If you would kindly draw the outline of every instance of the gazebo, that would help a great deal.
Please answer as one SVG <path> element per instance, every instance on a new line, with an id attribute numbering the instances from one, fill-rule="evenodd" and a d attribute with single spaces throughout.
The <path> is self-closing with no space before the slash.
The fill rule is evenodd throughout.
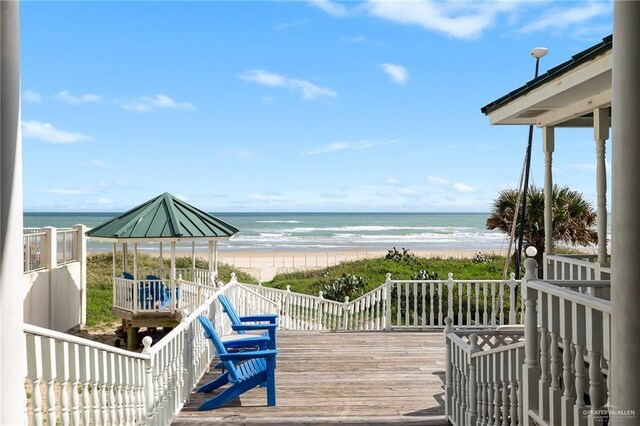
<path id="1" fill-rule="evenodd" d="M 216 286 L 217 268 L 217 241 L 229 239 L 237 233 L 238 229 L 223 221 L 178 199 L 169 193 L 164 193 L 90 230 L 85 234 L 92 240 L 113 243 L 113 300 L 112 313 L 122 319 L 123 327 L 127 329 L 128 347 L 132 350 L 136 345 L 136 333 L 140 327 L 172 327 L 178 324 L 185 311 L 199 304 L 203 288 Z M 139 244 L 144 244 L 146 249 L 151 244 L 158 244 L 160 259 L 157 269 L 139 268 L 138 261 Z M 191 268 L 176 269 L 176 256 L 177 246 L 191 245 Z M 196 269 L 196 245 L 208 244 L 209 270 Z M 170 268 L 165 268 L 163 256 L 166 244 L 169 246 Z M 116 255 L 120 246 L 122 254 L 121 266 Z M 133 252 L 133 265 L 129 264 L 128 258 L 131 248 Z"/>

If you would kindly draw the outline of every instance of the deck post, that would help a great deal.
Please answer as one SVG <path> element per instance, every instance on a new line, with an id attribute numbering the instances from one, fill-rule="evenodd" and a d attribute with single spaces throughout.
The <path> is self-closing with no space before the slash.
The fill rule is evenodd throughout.
<path id="1" fill-rule="evenodd" d="M 385 306 L 385 331 L 391 331 L 391 296 L 392 286 L 391 277 L 391 273 L 386 273 L 385 290 L 385 297 L 386 301 Z"/>
<path id="2" fill-rule="evenodd" d="M 87 290 L 86 281 L 87 277 L 86 256 L 86 238 L 85 233 L 87 229 L 85 225 L 78 224 L 73 227 L 77 233 L 77 238 L 76 257 L 80 265 L 81 270 L 80 273 L 81 296 L 80 301 L 81 305 L 80 322 L 83 326 L 86 322 L 86 288 Z"/>
<path id="3" fill-rule="evenodd" d="M 553 191 L 552 168 L 552 160 L 555 144 L 555 140 L 554 127 L 545 127 L 542 129 L 544 160 L 545 165 L 544 186 L 544 227 L 545 241 L 544 245 L 546 254 L 553 254 Z M 546 270 L 546 263 L 543 268 Z"/>
<path id="4" fill-rule="evenodd" d="M 596 166 L 597 188 L 597 222 L 598 244 L 598 263 L 603 266 L 606 265 L 607 255 L 607 212 L 606 208 L 607 200 L 606 187 L 607 183 L 605 155 L 606 147 L 605 148 L 606 141 L 609 137 L 609 108 L 598 108 L 593 111 L 594 133 L 594 138 L 596 146 Z"/>
<path id="5" fill-rule="evenodd" d="M 635 410 L 635 418 L 631 421 L 636 424 L 640 418 L 640 369 L 637 364 L 640 357 L 640 310 L 637 305 L 640 298 L 640 287 L 638 283 L 638 250 L 640 246 L 640 216 L 637 209 L 640 204 L 640 167 L 640 145 L 639 141 L 640 129 L 640 57 L 637 40 L 640 33 L 640 2 L 628 1 L 615 1 L 614 6 L 614 33 L 615 45 L 613 49 L 613 130 L 616 140 L 613 144 L 612 196 L 612 232 L 615 236 L 612 240 L 612 258 L 615 264 L 612 270 L 611 300 L 612 316 L 611 404 L 622 410 Z M 624 423 L 628 419 L 612 418 L 612 423 Z"/>
<path id="6" fill-rule="evenodd" d="M 144 360 L 145 366 L 144 387 L 145 399 L 144 411 L 146 424 L 148 426 L 153 426 L 154 422 L 154 412 L 155 398 L 153 374 L 154 360 L 151 355 L 148 360 Z M 151 347 L 152 339 L 149 335 L 143 338 L 144 348 L 142 352 L 144 354 L 149 354 Z"/>
<path id="7" fill-rule="evenodd" d="M 452 413 L 451 401 L 453 393 L 452 373 L 453 375 L 451 345 L 448 340 L 448 333 L 453 332 L 453 320 L 449 317 L 444 318 L 445 326 L 444 330 L 445 358 L 445 420 L 448 420 Z"/>
<path id="8" fill-rule="evenodd" d="M 478 336 L 474 334 L 469 335 L 470 351 L 468 357 L 469 372 L 468 385 L 468 394 L 469 402 L 466 415 L 466 424 L 472 425 L 476 423 L 478 414 L 477 409 L 477 358 L 472 358 L 472 354 L 480 351 L 481 349 L 478 343 Z"/>
<path id="9" fill-rule="evenodd" d="M 20 73 L 19 2 L 3 1 L 0 5 L 0 78 L 0 254 L 0 350 L 2 354 L 0 365 L 0 424 L 27 424 L 24 415 L 26 404 L 24 384 L 24 374 L 26 370 L 25 341 L 23 330 L 23 249 L 22 148 L 20 126 Z"/>
<path id="10" fill-rule="evenodd" d="M 527 281 L 537 279 L 537 263 L 534 258 L 529 257 L 524 262 L 525 270 L 525 274 L 522 281 L 522 296 L 524 300 L 525 310 L 525 317 L 524 321 L 525 329 L 525 362 L 523 366 L 523 393 L 522 397 L 523 413 L 524 418 L 522 424 L 529 424 L 528 416 L 529 410 L 536 410 L 539 408 L 538 401 L 538 381 L 540 377 L 540 369 L 538 365 L 538 335 L 537 312 L 537 291 L 527 287 Z"/>

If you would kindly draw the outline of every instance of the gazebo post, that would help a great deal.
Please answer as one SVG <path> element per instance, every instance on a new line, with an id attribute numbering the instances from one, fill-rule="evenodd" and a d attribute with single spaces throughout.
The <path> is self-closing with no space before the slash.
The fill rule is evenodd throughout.
<path id="1" fill-rule="evenodd" d="M 127 259 L 128 253 L 128 243 L 124 242 L 122 243 L 123 261 L 123 271 L 127 271 L 128 269 Z M 134 277 L 135 279 L 135 274 Z"/>
<path id="2" fill-rule="evenodd" d="M 160 265 L 160 269 L 159 274 L 161 279 L 164 279 L 164 270 L 163 251 L 163 245 L 162 241 L 160 241 L 159 252 Z"/>
<path id="3" fill-rule="evenodd" d="M 214 268 L 213 255 L 213 241 L 208 241 L 208 254 L 209 274 L 210 280 L 211 282 L 211 277 L 213 273 Z"/>
<path id="4" fill-rule="evenodd" d="M 195 251 L 195 241 L 192 241 L 192 266 L 191 277 L 191 281 L 195 282 L 196 281 L 195 278 L 196 260 Z"/>
<path id="5" fill-rule="evenodd" d="M 134 243 L 134 252 L 133 256 L 134 264 L 134 272 L 133 274 L 135 279 L 139 278 L 138 277 L 137 258 L 137 243 Z"/>
<path id="6" fill-rule="evenodd" d="M 214 254 L 213 252 L 214 258 L 214 273 L 217 273 L 218 269 L 218 264 L 217 245 L 217 241 L 215 241 L 213 242 L 214 248 Z"/>
<path id="7" fill-rule="evenodd" d="M 177 293 L 175 284 L 176 254 L 176 242 L 172 240 L 171 245 L 171 264 L 170 277 L 171 299 L 170 297 L 171 303 L 171 307 L 173 313 L 176 309 L 176 301 Z"/>
<path id="8" fill-rule="evenodd" d="M 116 275 L 116 244 L 114 241 L 112 249 L 112 277 L 115 277 Z"/>

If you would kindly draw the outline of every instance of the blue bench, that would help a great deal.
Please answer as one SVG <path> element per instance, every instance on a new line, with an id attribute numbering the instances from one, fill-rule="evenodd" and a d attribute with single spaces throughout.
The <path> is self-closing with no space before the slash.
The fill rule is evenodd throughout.
<path id="1" fill-rule="evenodd" d="M 214 380 L 200 387 L 197 392 L 208 393 L 231 382 L 231 386 L 226 389 L 219 394 L 203 403 L 197 408 L 201 411 L 215 409 L 257 386 L 266 387 L 267 391 L 267 400 L 268 406 L 276 406 L 275 375 L 275 359 L 278 352 L 273 350 L 246 351 L 229 353 L 220 339 L 209 319 L 203 315 L 199 315 L 198 319 L 204 329 L 205 337 L 211 341 L 219 358 L 225 367 L 225 371 Z"/>

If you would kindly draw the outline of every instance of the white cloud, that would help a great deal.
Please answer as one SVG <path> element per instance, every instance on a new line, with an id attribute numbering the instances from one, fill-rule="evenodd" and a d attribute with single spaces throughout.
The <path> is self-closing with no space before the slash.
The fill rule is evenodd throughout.
<path id="1" fill-rule="evenodd" d="M 41 140 L 52 143 L 73 143 L 92 139 L 88 136 L 83 134 L 64 131 L 57 129 L 50 123 L 49 123 L 32 120 L 30 121 L 24 121 L 22 124 L 23 137 L 28 138 Z"/>
<path id="2" fill-rule="evenodd" d="M 168 109 L 193 110 L 194 108 L 193 104 L 186 102 L 179 102 L 165 94 L 157 94 L 153 97 L 147 96 L 143 96 L 138 99 L 122 102 L 120 104 L 123 109 L 138 112 L 147 112 L 155 108 Z"/>
<path id="3" fill-rule="evenodd" d="M 93 203 L 98 204 L 102 204 L 102 205 L 106 204 L 110 204 L 114 203 L 114 201 L 108 198 L 99 198 L 95 200 L 93 200 Z"/>
<path id="4" fill-rule="evenodd" d="M 473 192 L 477 189 L 476 188 L 465 184 L 460 183 L 456 183 L 452 185 L 454 189 L 460 192 Z"/>
<path id="5" fill-rule="evenodd" d="M 262 70 L 255 69 L 253 70 L 248 70 L 243 73 L 239 76 L 241 79 L 272 87 L 281 87 L 285 86 L 286 77 L 282 75 Z"/>
<path id="6" fill-rule="evenodd" d="M 90 191 L 86 190 L 75 189 L 55 188 L 48 188 L 39 190 L 40 193 L 53 194 L 51 195 L 73 196 L 86 195 L 90 193 Z"/>
<path id="7" fill-rule="evenodd" d="M 406 196 L 412 196 L 417 194 L 417 191 L 413 189 L 409 188 L 397 188 L 396 191 L 398 194 Z"/>
<path id="8" fill-rule="evenodd" d="M 595 2 L 588 2 L 585 4 L 583 3 L 577 6 L 565 9 L 557 8 L 552 8 L 539 19 L 529 23 L 523 26 L 520 31 L 525 33 L 546 30 L 552 28 L 565 28 L 575 24 L 580 24 L 599 16 L 611 13 L 612 7 L 611 3 Z"/>
<path id="9" fill-rule="evenodd" d="M 335 142 L 320 148 L 314 150 L 304 151 L 301 153 L 304 155 L 311 155 L 342 150 L 349 148 L 349 144 L 344 142 Z"/>
<path id="10" fill-rule="evenodd" d="M 408 71 L 405 67 L 401 65 L 388 63 L 380 64 L 380 67 L 390 78 L 394 83 L 401 84 L 405 84 L 408 79 Z"/>
<path id="11" fill-rule="evenodd" d="M 398 179 L 392 176 L 388 176 L 386 180 L 386 183 L 390 185 L 395 185 L 399 183 Z"/>
<path id="12" fill-rule="evenodd" d="M 22 98 L 25 102 L 36 103 L 40 103 L 43 101 L 43 97 L 40 93 L 30 90 L 26 90 L 23 94 Z"/>
<path id="13" fill-rule="evenodd" d="M 302 95 L 303 99 L 313 99 L 322 96 L 334 97 L 338 95 L 332 90 L 318 86 L 306 80 L 295 78 L 289 78 L 287 76 L 258 69 L 252 70 L 247 70 L 243 73 L 239 75 L 241 79 L 270 87 L 285 87 Z"/>
<path id="14" fill-rule="evenodd" d="M 55 95 L 55 98 L 63 102 L 76 105 L 86 103 L 91 103 L 100 102 L 102 99 L 102 97 L 98 95 L 88 93 L 77 96 L 72 95 L 70 92 L 65 90 L 60 92 Z"/>
<path id="15" fill-rule="evenodd" d="M 343 17 L 348 15 L 349 11 L 344 5 L 337 2 L 332 1 L 328 0 L 310 0 L 309 3 L 331 15 L 335 17 Z"/>
<path id="16" fill-rule="evenodd" d="M 360 141 L 355 143 L 339 142 L 335 142 L 319 148 L 311 150 L 303 151 L 302 150 L 301 154 L 306 155 L 310 155 L 339 151 L 347 149 L 357 149 L 355 150 L 366 149 L 381 146 L 398 143 L 402 141 L 402 139 L 392 139 L 385 141 L 377 142 L 368 140 Z"/>
<path id="17" fill-rule="evenodd" d="M 294 21 L 284 22 L 277 25 L 276 24 L 276 29 L 279 30 L 287 29 L 293 27 L 301 26 L 306 24 L 306 20 L 296 20 Z"/>
<path id="18" fill-rule="evenodd" d="M 336 97 L 337 96 L 336 92 L 329 89 L 318 86 L 310 82 L 305 80 L 295 79 L 288 79 L 287 82 L 289 87 L 302 93 L 303 99 L 313 99 L 320 96 Z"/>
<path id="19" fill-rule="evenodd" d="M 443 178 L 438 177 L 434 176 L 430 176 L 427 178 L 427 182 L 431 184 L 436 185 L 445 186 L 450 184 L 449 181 Z"/>
<path id="20" fill-rule="evenodd" d="M 250 194 L 249 199 L 253 201 L 272 202 L 284 203 L 285 202 L 292 202 L 291 198 L 280 195 L 270 194 Z"/>
<path id="21" fill-rule="evenodd" d="M 484 30 L 492 26 L 499 13 L 511 10 L 517 6 L 516 2 L 499 1 L 495 2 L 436 2 L 428 0 L 404 1 L 370 0 L 367 5 L 369 13 L 374 16 L 402 24 L 417 25 L 429 30 L 438 31 L 455 38 L 470 39 L 479 37 Z"/>

